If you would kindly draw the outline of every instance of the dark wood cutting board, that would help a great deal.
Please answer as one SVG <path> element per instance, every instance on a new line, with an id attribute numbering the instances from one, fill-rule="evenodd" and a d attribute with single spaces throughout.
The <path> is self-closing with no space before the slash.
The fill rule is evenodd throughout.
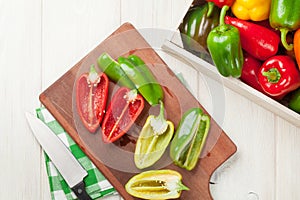
<path id="1" fill-rule="evenodd" d="M 52 114 L 69 134 L 112 184 L 125 199 L 135 199 L 125 191 L 124 186 L 131 177 L 140 171 L 135 168 L 133 161 L 133 154 L 137 135 L 148 115 L 157 113 L 157 107 L 153 108 L 146 104 L 145 108 L 130 131 L 118 141 L 112 144 L 103 144 L 100 129 L 94 134 L 87 132 L 82 125 L 77 115 L 76 108 L 74 105 L 74 83 L 81 73 L 87 72 L 91 64 L 97 65 L 96 59 L 104 52 L 108 52 L 115 59 L 122 55 L 128 55 L 133 53 L 141 57 L 148 66 L 164 89 L 164 100 L 167 118 L 173 122 L 176 128 L 183 113 L 193 107 L 200 107 L 205 110 L 168 67 L 158 55 L 131 24 L 126 23 L 121 26 L 105 40 L 74 66 L 40 95 L 40 101 Z M 212 118 L 211 126 L 207 141 L 200 159 L 195 169 L 191 171 L 187 171 L 172 164 L 168 155 L 168 150 L 158 163 L 150 169 L 164 168 L 173 169 L 182 174 L 183 178 L 183 183 L 189 187 L 190 191 L 183 191 L 180 199 L 212 199 L 209 190 L 209 183 L 211 175 L 216 169 L 220 165 L 236 152 L 236 146 Z M 110 99 L 118 86 L 111 82 L 109 87 Z"/>

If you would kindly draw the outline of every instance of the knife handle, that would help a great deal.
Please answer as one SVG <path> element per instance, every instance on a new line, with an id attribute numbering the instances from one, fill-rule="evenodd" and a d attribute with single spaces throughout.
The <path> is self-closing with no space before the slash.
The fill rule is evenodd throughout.
<path id="1" fill-rule="evenodd" d="M 75 193 L 79 200 L 92 200 L 91 198 L 87 193 L 85 189 L 85 185 L 83 181 L 79 183 L 78 184 L 71 188 L 74 193 Z"/>

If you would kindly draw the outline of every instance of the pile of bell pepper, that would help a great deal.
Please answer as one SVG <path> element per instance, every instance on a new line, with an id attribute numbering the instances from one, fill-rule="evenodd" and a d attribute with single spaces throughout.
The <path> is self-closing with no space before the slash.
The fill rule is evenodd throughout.
<path id="1" fill-rule="evenodd" d="M 126 57 L 121 56 L 116 60 L 106 53 L 104 53 L 97 59 L 97 63 L 101 72 L 97 72 L 95 66 L 91 64 L 89 72 L 83 73 L 76 81 L 76 106 L 78 114 L 83 124 L 87 130 L 93 133 L 101 126 L 102 138 L 105 143 L 111 143 L 116 141 L 126 134 L 142 112 L 144 107 L 145 101 L 151 106 L 160 106 L 159 116 L 149 115 L 142 128 L 137 139 L 134 155 L 134 161 L 137 168 L 142 169 L 148 168 L 155 164 L 162 156 L 170 144 L 170 150 L 169 154 L 175 165 L 188 170 L 195 168 L 204 145 L 210 128 L 210 117 L 198 107 L 187 110 L 182 117 L 178 127 L 175 129 L 173 123 L 165 118 L 164 99 L 163 89 L 145 63 L 141 58 L 136 55 L 130 55 Z M 178 172 L 171 170 L 153 170 L 146 171 L 131 178 L 126 185 L 126 189 L 131 195 L 142 198 L 156 199 L 164 197 L 164 199 L 175 198 L 179 197 L 182 190 L 188 190 L 188 188 L 181 183 L 181 176 Z M 108 105 L 107 105 L 110 81 L 114 81 L 119 86 L 117 90 L 112 92 L 112 96 Z"/>
<path id="2" fill-rule="evenodd" d="M 300 11 L 300 1 L 288 0 L 268 0 L 264 1 L 236 0 L 204 0 L 190 8 L 179 28 L 182 36 L 182 40 L 185 48 L 202 58 L 205 52 L 209 54 L 212 62 L 216 67 L 222 76 L 237 78 L 257 90 L 289 107 L 300 114 Z M 219 18 L 218 22 L 215 18 Z"/>

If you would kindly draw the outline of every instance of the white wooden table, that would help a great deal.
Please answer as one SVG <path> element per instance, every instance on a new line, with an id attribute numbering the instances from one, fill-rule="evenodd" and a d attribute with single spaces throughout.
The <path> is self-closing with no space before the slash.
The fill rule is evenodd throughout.
<path id="1" fill-rule="evenodd" d="M 175 30 L 191 1 L 187 0 L 65 0 L 0 0 L 0 66 L 1 70 L 0 89 L 0 139 L 1 177 L 0 199 L 18 200 L 22 199 L 31 200 L 50 199 L 49 189 L 42 150 L 34 138 L 25 120 L 24 111 L 31 111 L 40 106 L 38 95 L 55 81 L 71 67 L 123 23 L 129 21 L 137 28 L 160 28 L 168 30 Z M 300 129 L 283 120 L 270 112 L 236 93 L 224 87 L 225 95 L 225 106 L 222 126 L 225 131 L 238 147 L 238 152 L 214 173 L 211 181 L 215 182 L 210 188 L 214 199 L 223 200 L 280 200 L 284 199 L 293 200 L 300 199 L 299 187 L 300 183 Z M 172 69 L 183 74 L 191 88 L 192 92 L 208 110 L 213 109 L 205 91 L 205 83 L 200 73 L 186 66 L 158 49 L 160 55 Z M 112 197 L 108 199 L 119 199 L 119 197 Z"/>

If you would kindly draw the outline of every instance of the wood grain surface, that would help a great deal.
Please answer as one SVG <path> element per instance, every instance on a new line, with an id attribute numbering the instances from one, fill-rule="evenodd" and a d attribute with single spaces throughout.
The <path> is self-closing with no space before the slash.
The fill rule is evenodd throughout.
<path id="1" fill-rule="evenodd" d="M 128 153 L 133 157 L 134 145 L 136 138 L 134 134 L 130 134 L 133 130 L 129 131 L 128 136 L 123 137 L 120 141 L 110 145 L 105 146 L 101 141 L 101 135 L 100 130 L 95 134 L 87 133 L 81 126 L 79 121 L 76 116 L 73 103 L 73 90 L 74 82 L 79 75 L 87 70 L 91 64 L 96 64 L 96 59 L 100 56 L 102 52 L 108 52 L 113 58 L 134 53 L 142 58 L 156 77 L 158 81 L 164 88 L 164 100 L 167 117 L 177 126 L 182 115 L 185 111 L 192 107 L 201 106 L 199 103 L 180 81 L 153 49 L 149 45 L 131 24 L 125 23 L 73 67 L 40 95 L 40 100 L 84 151 L 118 191 L 125 199 L 133 199 L 124 189 L 125 183 L 137 172 L 132 165 L 133 161 L 129 159 L 126 164 L 126 160 L 118 164 L 121 166 L 129 166 L 128 169 L 122 169 L 107 163 L 103 150 L 116 147 Z M 187 192 L 182 192 L 181 199 L 212 199 L 209 189 L 209 183 L 212 173 L 227 159 L 236 152 L 236 146 L 212 118 L 211 127 L 207 141 L 200 160 L 196 168 L 190 172 L 180 168 L 170 163 L 164 166 L 164 164 L 157 166 L 179 171 L 183 176 L 183 181 L 191 190 Z M 136 122 L 138 129 L 144 124 L 147 115 L 157 111 L 151 110 L 150 106 L 146 106 L 143 112 Z M 109 90 L 112 94 L 117 86 L 111 82 Z M 113 160 L 118 158 L 117 155 L 110 155 Z"/>

